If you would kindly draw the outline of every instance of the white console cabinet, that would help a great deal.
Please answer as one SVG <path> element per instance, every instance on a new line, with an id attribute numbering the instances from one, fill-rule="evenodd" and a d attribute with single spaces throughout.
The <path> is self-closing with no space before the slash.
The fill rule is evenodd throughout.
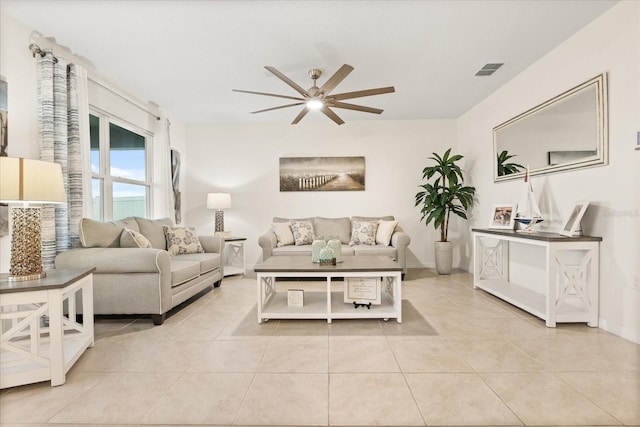
<path id="1" fill-rule="evenodd" d="M 590 236 L 566 237 L 553 233 L 531 233 L 486 229 L 472 229 L 474 238 L 474 288 L 479 288 L 504 300 L 544 320 L 549 328 L 561 322 L 585 322 L 592 327 L 598 327 L 599 287 L 599 245 L 602 238 Z"/>

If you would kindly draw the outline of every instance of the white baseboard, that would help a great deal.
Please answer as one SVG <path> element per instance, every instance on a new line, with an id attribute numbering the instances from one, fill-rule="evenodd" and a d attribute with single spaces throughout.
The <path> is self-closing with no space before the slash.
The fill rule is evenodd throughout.
<path id="1" fill-rule="evenodd" d="M 599 321 L 599 328 L 628 340 L 637 344 L 640 344 L 640 332 L 629 329 L 605 320 L 600 318 Z"/>

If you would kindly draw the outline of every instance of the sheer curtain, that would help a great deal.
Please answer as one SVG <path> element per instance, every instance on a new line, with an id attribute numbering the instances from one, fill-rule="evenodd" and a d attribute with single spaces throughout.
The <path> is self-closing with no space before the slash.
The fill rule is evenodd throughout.
<path id="1" fill-rule="evenodd" d="M 83 188 L 86 184 L 83 174 L 83 151 L 88 151 L 88 112 L 86 71 L 75 64 L 68 64 L 64 58 L 56 58 L 51 50 L 46 49 L 43 56 L 38 55 L 38 122 L 40 142 L 40 154 L 41 160 L 59 163 L 62 167 L 68 204 L 58 207 L 46 206 L 42 207 L 42 248 L 43 266 L 45 270 L 54 268 L 54 259 L 57 254 L 73 246 L 79 240 L 79 224 L 83 215 Z M 78 92 L 82 95 L 79 99 Z"/>

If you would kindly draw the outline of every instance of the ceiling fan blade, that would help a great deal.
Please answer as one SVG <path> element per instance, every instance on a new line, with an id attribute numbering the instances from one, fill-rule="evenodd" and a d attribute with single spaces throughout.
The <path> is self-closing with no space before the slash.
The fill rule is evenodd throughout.
<path id="1" fill-rule="evenodd" d="M 277 97 L 281 98 L 297 100 L 304 101 L 304 99 L 302 98 L 283 95 L 267 93 L 262 92 L 250 91 L 246 90 L 232 89 L 232 91 L 244 93 L 260 95 Z"/>
<path id="2" fill-rule="evenodd" d="M 304 102 L 297 102 L 299 103 L 295 103 L 281 106 L 264 109 L 251 112 L 251 114 L 259 113 L 274 110 L 281 109 L 304 104 Z"/>
<path id="3" fill-rule="evenodd" d="M 279 78 L 299 93 L 306 98 L 311 98 L 307 91 L 294 82 L 286 76 L 271 66 L 263 67 Z"/>
<path id="4" fill-rule="evenodd" d="M 291 123 L 292 124 L 296 124 L 308 113 L 309 109 L 305 107 L 302 110 Z"/>
<path id="5" fill-rule="evenodd" d="M 375 108 L 363 106 L 348 103 L 338 102 L 334 102 L 330 104 L 330 106 L 336 108 L 348 109 L 352 110 L 365 112 L 377 114 L 381 114 L 384 110 Z"/>
<path id="6" fill-rule="evenodd" d="M 332 95 L 328 97 L 328 100 L 339 100 L 356 98 L 382 94 L 395 92 L 395 89 L 392 85 L 391 87 L 387 87 L 372 89 L 350 92 Z"/>
<path id="7" fill-rule="evenodd" d="M 329 108 L 325 105 L 319 110 L 321 111 L 328 117 L 332 120 L 339 125 L 345 124 L 344 123 L 344 121 L 334 112 Z"/>
<path id="8" fill-rule="evenodd" d="M 328 79 L 319 90 L 326 95 L 330 93 L 348 74 L 354 70 L 354 68 L 347 64 L 345 64 Z"/>

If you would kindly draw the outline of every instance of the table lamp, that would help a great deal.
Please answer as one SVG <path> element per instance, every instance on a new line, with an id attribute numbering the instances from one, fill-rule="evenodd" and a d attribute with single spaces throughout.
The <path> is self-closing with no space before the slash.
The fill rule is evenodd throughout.
<path id="1" fill-rule="evenodd" d="M 229 193 L 208 193 L 207 198 L 207 209 L 215 209 L 215 230 L 216 234 L 231 234 L 224 231 L 224 214 L 223 209 L 227 209 L 231 208 L 231 199 Z"/>
<path id="2" fill-rule="evenodd" d="M 61 166 L 56 163 L 22 158 L 0 157 L 0 203 L 15 204 L 22 204 L 21 207 L 11 206 L 11 222 L 12 226 L 10 272 L 9 280 L 17 281 L 38 279 L 46 276 L 42 266 L 40 206 L 28 206 L 32 204 L 66 204 L 66 199 Z"/>

